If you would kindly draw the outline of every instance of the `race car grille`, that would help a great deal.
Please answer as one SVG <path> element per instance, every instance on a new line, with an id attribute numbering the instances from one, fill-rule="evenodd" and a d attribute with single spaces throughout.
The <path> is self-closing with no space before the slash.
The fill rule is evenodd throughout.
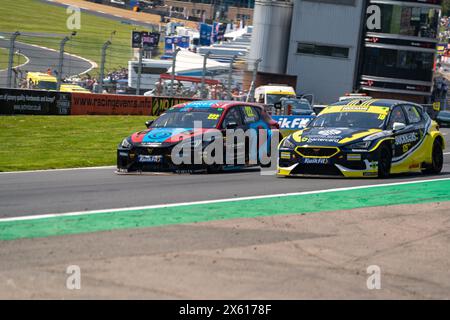
<path id="1" fill-rule="evenodd" d="M 136 148 L 136 153 L 140 155 L 170 155 L 171 153 L 171 149 L 169 148 L 157 148 L 143 147 L 140 147 Z"/>
<path id="2" fill-rule="evenodd" d="M 335 176 L 343 176 L 343 175 L 337 167 L 333 165 L 307 164 L 300 164 L 290 173 L 293 174 L 297 174 L 314 175 Z"/>
<path id="3" fill-rule="evenodd" d="M 335 147 L 297 147 L 296 150 L 297 153 L 306 158 L 330 158 L 340 152 L 339 148 Z"/>

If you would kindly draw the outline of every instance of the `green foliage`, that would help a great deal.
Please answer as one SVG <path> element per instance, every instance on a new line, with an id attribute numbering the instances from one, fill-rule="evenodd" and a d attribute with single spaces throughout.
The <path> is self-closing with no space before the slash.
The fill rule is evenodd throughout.
<path id="1" fill-rule="evenodd" d="M 450 14 L 450 0 L 443 0 L 442 5 L 442 12 L 443 16 L 449 16 Z"/>

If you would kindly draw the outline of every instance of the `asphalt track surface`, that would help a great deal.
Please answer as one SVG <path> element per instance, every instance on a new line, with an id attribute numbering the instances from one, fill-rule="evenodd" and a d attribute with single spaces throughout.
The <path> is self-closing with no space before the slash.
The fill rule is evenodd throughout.
<path id="1" fill-rule="evenodd" d="M 352 179 L 282 178 L 261 175 L 258 169 L 256 169 L 211 175 L 202 174 L 162 175 L 115 175 L 115 168 L 83 169 L 9 173 L 0 173 L 0 218 L 94 210 L 111 209 L 199 201 L 206 200 L 227 199 L 240 197 L 321 190 L 397 182 L 450 177 L 450 154 L 445 154 L 444 159 L 445 164 L 441 174 L 432 176 L 419 174 L 413 174 L 397 176 L 387 179 Z M 450 129 L 442 129 L 448 146 Z"/>
<path id="2" fill-rule="evenodd" d="M 15 51 L 19 50 L 22 55 L 26 56 L 29 60 L 29 62 L 21 67 L 20 68 L 23 72 L 27 71 L 38 72 L 46 72 L 49 67 L 52 71 L 58 69 L 59 53 L 55 50 L 38 47 L 20 42 L 20 36 L 15 45 Z M 88 61 L 65 53 L 63 68 L 63 77 L 81 74 L 92 68 L 94 66 Z M 0 87 L 5 87 L 7 83 L 7 70 L 0 70 Z M 0 47 L 9 50 L 10 44 L 9 39 L 0 39 Z M 21 64 L 27 62 L 23 56 L 21 58 Z M 8 37 L 4 34 L 0 34 L 1 36 Z"/>

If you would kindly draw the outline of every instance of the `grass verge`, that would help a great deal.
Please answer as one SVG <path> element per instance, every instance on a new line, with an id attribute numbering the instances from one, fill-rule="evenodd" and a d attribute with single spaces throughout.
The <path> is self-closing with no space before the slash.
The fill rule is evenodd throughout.
<path id="1" fill-rule="evenodd" d="M 121 140 L 132 133 L 145 128 L 144 123 L 152 117 L 145 116 L 0 116 L 0 139 L 1 143 L 0 154 L 0 171 L 10 171 L 63 168 L 114 165 L 116 161 L 116 149 Z"/>
<path id="2" fill-rule="evenodd" d="M 0 7 L 1 16 L 0 23 L 0 32 L 10 32 L 19 31 L 26 34 L 27 32 L 31 33 L 53 35 L 58 37 L 40 37 L 28 35 L 19 36 L 18 41 L 34 44 L 59 50 L 59 44 L 63 35 L 70 35 L 72 31 L 67 29 L 67 21 L 69 17 L 64 8 L 46 4 L 37 0 L 0 0 Z M 77 35 L 70 41 L 66 44 L 66 52 L 78 55 L 91 60 L 100 65 L 101 59 L 101 48 L 104 43 L 111 38 L 111 32 L 116 31 L 112 38 L 112 44 L 108 50 L 106 66 L 107 72 L 122 67 L 127 67 L 128 60 L 132 59 L 131 38 L 131 31 L 136 28 L 145 31 L 144 27 L 135 26 L 124 24 L 118 21 L 100 17 L 87 13 L 81 10 L 81 29 L 77 30 Z M 44 65 L 43 70 L 47 69 Z"/>
<path id="3" fill-rule="evenodd" d="M 0 70 L 4 70 L 7 69 L 8 65 L 8 61 L 9 51 L 3 48 L 0 48 Z M 14 56 L 14 66 L 16 66 L 24 62 L 24 59 L 20 56 L 16 54 Z"/>

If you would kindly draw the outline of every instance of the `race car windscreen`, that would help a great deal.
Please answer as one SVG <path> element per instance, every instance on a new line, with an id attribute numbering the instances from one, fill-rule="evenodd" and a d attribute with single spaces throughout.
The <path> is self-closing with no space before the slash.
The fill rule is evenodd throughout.
<path id="1" fill-rule="evenodd" d="M 385 120 L 385 116 L 381 114 L 376 113 L 364 112 L 338 112 L 336 113 L 328 113 L 320 115 L 310 122 L 308 126 L 311 127 L 327 127 L 350 128 L 361 128 L 365 129 L 378 128 L 382 128 Z"/>
<path id="2" fill-rule="evenodd" d="M 169 110 L 153 122 L 151 126 L 153 128 L 194 128 L 194 122 L 199 122 L 195 124 L 198 126 L 201 125 L 202 128 L 216 128 L 223 111 L 222 109 L 212 108 L 198 108 L 200 109 L 190 108 L 187 109 L 183 108 L 178 108 Z"/>
<path id="3" fill-rule="evenodd" d="M 275 94 L 267 94 L 266 99 L 267 100 L 266 103 L 270 105 L 272 105 L 279 102 L 283 98 L 295 98 L 295 95 L 291 95 Z"/>
<path id="4" fill-rule="evenodd" d="M 289 101 L 287 103 L 293 106 L 293 109 L 298 110 L 311 110 L 311 107 L 309 103 L 307 102 L 302 102 L 304 101 L 299 102 L 291 101 L 293 102 Z"/>
<path id="5" fill-rule="evenodd" d="M 48 81 L 40 81 L 37 87 L 38 89 L 51 90 L 56 90 L 57 88 L 57 84 L 56 82 Z"/>

